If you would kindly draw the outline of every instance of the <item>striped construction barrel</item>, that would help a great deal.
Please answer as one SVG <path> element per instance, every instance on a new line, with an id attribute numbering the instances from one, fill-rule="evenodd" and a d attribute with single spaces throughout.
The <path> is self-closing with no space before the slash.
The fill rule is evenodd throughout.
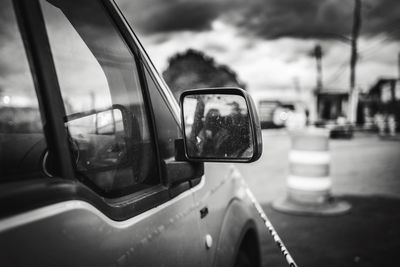
<path id="1" fill-rule="evenodd" d="M 329 148 L 329 131 L 318 128 L 308 128 L 301 130 L 293 131 L 290 133 L 291 141 L 291 149 L 288 156 L 289 160 L 289 173 L 287 179 L 287 195 L 284 197 L 273 202 L 273 206 L 276 210 L 299 214 L 309 214 L 332 215 L 346 212 L 350 209 L 350 205 L 343 201 L 338 201 L 332 197 L 331 192 L 332 184 L 332 180 L 330 176 L 330 164 L 331 160 Z"/>

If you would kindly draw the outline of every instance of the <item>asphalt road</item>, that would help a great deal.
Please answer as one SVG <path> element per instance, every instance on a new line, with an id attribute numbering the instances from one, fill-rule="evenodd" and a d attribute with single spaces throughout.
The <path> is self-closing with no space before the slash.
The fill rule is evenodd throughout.
<path id="1" fill-rule="evenodd" d="M 249 185 L 258 199 L 299 266 L 397 266 L 397 258 L 400 247 L 400 228 L 398 224 L 400 220 L 400 141 L 390 140 L 383 140 L 374 135 L 358 134 L 351 140 L 331 140 L 330 144 L 332 161 L 331 160 L 332 193 L 334 197 L 348 201 L 352 206 L 351 211 L 344 215 L 331 217 L 299 216 L 285 214 L 272 210 L 270 202 L 287 194 L 285 184 L 288 171 L 288 161 L 287 157 L 290 146 L 290 140 L 288 134 L 282 131 L 263 131 L 264 150 L 262 158 L 257 162 L 246 165 L 237 165 L 246 178 Z M 264 242 L 263 255 L 265 262 L 265 266 L 286 266 L 284 261 L 278 249 L 270 242 Z"/>
<path id="2" fill-rule="evenodd" d="M 312 217 L 288 215 L 274 211 L 268 204 L 263 207 L 288 249 L 299 266 L 350 267 L 357 266 L 368 267 L 399 266 L 400 230 L 399 224 L 400 220 L 400 199 L 383 197 L 346 196 L 340 198 L 352 204 L 352 209 L 348 214 L 334 217 Z M 264 252 L 265 266 L 287 266 L 280 256 L 278 251 L 274 250 L 269 242 L 264 245 Z"/>

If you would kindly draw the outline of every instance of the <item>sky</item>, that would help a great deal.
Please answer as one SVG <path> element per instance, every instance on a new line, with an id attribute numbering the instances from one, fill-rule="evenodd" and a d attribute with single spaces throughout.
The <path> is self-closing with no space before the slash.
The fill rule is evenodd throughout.
<path id="1" fill-rule="evenodd" d="M 247 86 L 250 91 L 279 90 L 298 88 L 302 90 L 310 90 L 316 86 L 316 64 L 311 52 L 317 43 L 323 47 L 323 84 L 325 89 L 346 91 L 349 87 L 350 40 L 353 21 L 354 0 L 168 0 L 117 0 L 118 5 L 138 35 L 160 73 L 168 67 L 168 58 L 178 52 L 182 52 L 189 48 L 198 49 L 215 58 L 217 62 L 230 66 Z M 361 16 L 362 20 L 360 35 L 358 39 L 359 57 L 356 72 L 356 82 L 361 91 L 366 91 L 381 77 L 398 77 L 398 59 L 400 51 L 400 0 L 362 0 Z"/>

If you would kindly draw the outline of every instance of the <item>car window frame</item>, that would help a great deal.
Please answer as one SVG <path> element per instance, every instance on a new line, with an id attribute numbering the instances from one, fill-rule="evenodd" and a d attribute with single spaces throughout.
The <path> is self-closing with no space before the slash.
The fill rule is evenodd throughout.
<path id="1" fill-rule="evenodd" d="M 163 98 L 164 102 L 167 106 L 171 113 L 177 123 L 177 126 L 183 135 L 181 120 L 181 110 L 180 106 L 172 92 L 169 88 L 165 81 L 157 70 L 150 57 L 139 39 L 137 35 L 133 30 L 127 19 L 124 17 L 123 13 L 115 1 L 116 0 L 102 0 L 109 5 L 115 14 L 115 16 L 119 17 L 118 22 L 122 23 L 122 27 L 126 33 L 129 37 L 136 46 L 138 50 L 140 55 L 139 59 L 143 64 L 143 66 L 139 66 L 139 68 L 146 68 L 152 79 L 158 91 Z M 204 176 L 202 175 L 201 177 L 190 180 L 190 188 L 193 188 L 200 184 Z M 203 168 L 206 163 L 202 162 L 198 162 L 199 167 Z M 144 81 L 147 82 L 145 72 L 142 72 Z M 158 159 L 161 161 L 157 164 L 162 164 L 162 159 L 159 155 Z M 182 192 L 186 191 L 186 189 L 182 189 L 178 191 L 178 194 Z M 158 138 L 157 128 L 154 129 L 154 130 Z M 181 158 L 178 160 L 183 160 L 189 162 L 185 159 Z M 149 96 L 149 103 L 151 106 L 151 101 Z M 157 146 L 158 153 L 160 151 L 158 145 Z M 153 117 L 154 127 L 155 125 L 155 120 Z M 184 148 L 174 148 L 179 150 Z M 183 140 L 181 140 L 182 144 L 183 146 Z"/>
<path id="2" fill-rule="evenodd" d="M 53 152 L 53 157 L 55 161 L 54 176 L 61 176 L 67 179 L 73 179 L 74 174 L 70 166 L 72 163 L 66 132 L 62 129 L 63 122 L 59 118 L 65 117 L 65 111 L 62 100 L 53 60 L 50 50 L 50 47 L 45 30 L 43 17 L 41 15 L 39 3 L 37 1 L 13 0 L 14 9 L 18 25 L 23 41 L 32 75 L 39 104 L 39 109 L 43 122 L 43 131 L 47 144 L 47 150 L 49 154 Z M 48 172 L 44 169 L 44 173 Z"/>
<path id="3" fill-rule="evenodd" d="M 158 139 L 158 135 L 154 110 L 152 107 L 152 103 L 146 78 L 145 69 L 144 69 L 149 63 L 144 59 L 147 55 L 140 43 L 137 37 L 123 15 L 117 4 L 112 0 L 98 0 L 103 3 L 111 19 L 115 24 L 125 42 L 135 58 L 138 75 L 146 110 L 148 117 L 149 130 L 154 144 L 156 155 L 156 162 L 158 170 L 158 175 L 160 180 L 160 184 L 165 187 L 166 186 L 165 179 L 163 179 L 162 168 L 162 159 L 160 153 L 160 147 Z M 152 76 L 155 69 L 149 72 Z M 155 83 L 158 89 L 158 82 Z M 167 106 L 168 104 L 164 101 Z"/>
<path id="4" fill-rule="evenodd" d="M 176 120 L 179 128 L 181 128 L 180 107 L 173 94 L 169 88 L 165 81 L 161 76 L 154 65 L 147 52 L 144 48 L 138 37 L 125 17 L 119 7 L 114 0 L 102 0 L 113 8 L 116 16 L 120 18 L 118 19 L 126 32 L 132 40 L 135 45 L 138 52 L 141 55 L 139 59 L 147 69 L 160 93 L 163 97 L 165 102 Z"/>
<path id="5" fill-rule="evenodd" d="M 121 39 L 126 45 L 126 47 L 132 55 L 133 64 L 135 64 L 140 85 L 140 92 L 142 95 L 144 108 L 146 115 L 150 137 L 153 143 L 154 157 L 157 162 L 157 178 L 159 182 L 158 184 L 144 188 L 142 188 L 140 182 L 137 186 L 138 190 L 126 190 L 122 189 L 117 192 L 106 193 L 102 189 L 97 187 L 93 182 L 77 172 L 75 162 L 72 162 L 72 164 L 76 179 L 81 180 L 100 196 L 110 199 L 119 199 L 117 198 L 125 199 L 126 196 L 135 195 L 139 192 L 148 192 L 148 194 L 152 194 L 149 189 L 154 187 L 156 191 L 160 189 L 159 185 L 164 185 L 163 178 L 161 173 L 162 167 L 160 160 L 159 148 L 157 138 L 154 113 L 151 106 L 150 97 L 145 79 L 145 74 L 141 68 L 140 52 L 135 45 L 130 39 L 128 32 L 126 32 L 123 24 L 121 24 L 112 6 L 110 5 L 108 0 L 95 0 L 101 5 L 104 11 L 105 15 L 109 17 L 110 22 L 113 26 L 116 32 L 120 35 Z M 40 0 L 33 0 L 38 2 L 40 7 Z M 61 99 L 63 106 L 64 104 L 63 99 Z M 56 78 L 58 81 L 57 72 L 56 74 Z M 48 36 L 47 31 L 45 36 Z M 52 53 L 51 56 L 53 58 Z"/>
<path id="6" fill-rule="evenodd" d="M 138 69 L 140 73 L 140 77 L 146 85 L 146 97 L 153 116 L 151 121 L 156 139 L 157 158 L 158 160 L 157 164 L 160 166 L 160 173 L 162 181 L 165 181 L 164 186 L 168 188 L 170 199 L 182 193 L 189 191 L 200 184 L 204 176 L 196 177 L 189 181 L 189 188 L 185 187 L 185 182 L 174 186 L 167 181 L 163 172 L 165 163 L 160 154 L 160 152 L 156 122 L 153 109 L 145 72 L 146 70 L 148 72 L 162 98 L 167 107 L 170 111 L 177 125 L 177 127 L 183 135 L 181 120 L 181 109 L 175 97 L 162 77 L 157 70 L 144 47 L 136 34 L 127 20 L 124 16 L 121 10 L 114 0 L 101 0 L 105 3 L 116 18 L 116 23 L 120 23 L 121 34 L 126 34 L 127 38 L 126 42 L 133 45 L 137 51 L 139 64 Z M 205 162 L 197 162 L 199 169 L 204 169 Z M 174 148 L 179 150 L 181 148 Z M 183 161 L 187 162 L 189 161 L 185 160 Z"/>
<path id="7" fill-rule="evenodd" d="M 13 4 L 17 14 L 18 25 L 23 33 L 24 44 L 38 95 L 40 113 L 44 116 L 45 124 L 44 134 L 48 143 L 48 150 L 55 150 L 55 158 L 60 165 L 59 172 L 53 174 L 51 178 L 45 175 L 34 180 L 19 181 L 15 183 L 4 184 L 0 193 L 0 200 L 14 201 L 15 205 L 13 209 L 0 210 L 0 216 L 8 216 L 37 207 L 70 200 L 83 200 L 93 205 L 107 216 L 115 220 L 124 220 L 135 216 L 169 201 L 178 195 L 170 195 L 170 188 L 164 184 L 156 185 L 142 191 L 135 192 L 119 197 L 110 199 L 99 194 L 78 180 L 74 170 L 64 123 L 65 111 L 52 56 L 39 0 L 13 0 Z M 104 5 L 105 11 L 109 16 L 134 56 L 138 71 L 143 97 L 148 114 L 149 130 L 154 142 L 160 181 L 163 181 L 155 121 L 145 75 L 144 68 L 153 65 L 147 60 L 147 55 L 116 5 L 112 0 L 98 0 Z M 153 77 L 157 77 L 154 67 L 147 70 Z M 155 83 L 158 89 L 164 85 L 156 78 Z M 165 103 L 170 110 L 174 104 L 164 99 Z M 160 90 L 161 95 L 169 99 L 168 94 L 164 90 Z M 172 109 L 175 120 L 180 121 L 176 113 L 176 109 Z"/>

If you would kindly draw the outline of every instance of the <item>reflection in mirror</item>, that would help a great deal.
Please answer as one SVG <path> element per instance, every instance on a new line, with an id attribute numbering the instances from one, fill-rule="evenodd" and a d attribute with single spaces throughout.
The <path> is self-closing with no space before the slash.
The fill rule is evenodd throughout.
<path id="1" fill-rule="evenodd" d="M 121 110 L 115 108 L 101 111 L 93 111 L 73 114 L 68 116 L 66 124 L 68 129 L 73 149 L 73 154 L 79 171 L 84 171 L 109 167 L 114 167 L 127 160 L 126 146 L 126 130 L 123 124 L 123 115 Z"/>
<path id="2" fill-rule="evenodd" d="M 248 109 L 245 98 L 240 95 L 218 94 L 206 94 L 202 95 L 188 95 L 183 98 L 183 107 L 185 135 L 188 158 L 199 158 L 216 159 L 220 158 L 231 159 L 250 159 L 253 155 L 253 143 L 249 120 Z"/>

